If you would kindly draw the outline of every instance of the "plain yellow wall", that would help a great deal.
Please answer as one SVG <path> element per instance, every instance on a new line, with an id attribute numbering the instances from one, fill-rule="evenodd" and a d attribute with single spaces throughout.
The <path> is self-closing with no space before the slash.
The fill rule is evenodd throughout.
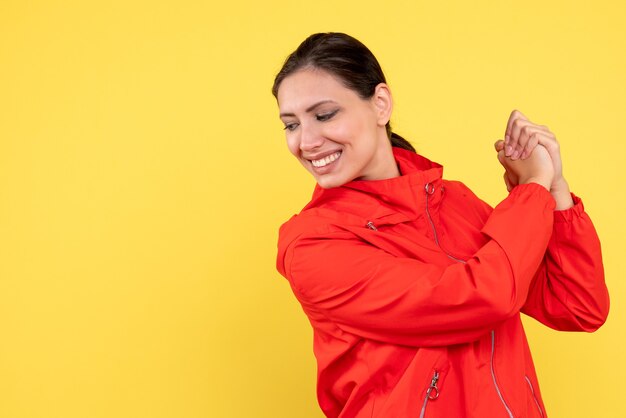
<path id="1" fill-rule="evenodd" d="M 626 336 L 624 247 L 625 225 L 626 8 L 620 1 L 409 1 L 381 2 L 366 0 L 301 2 L 293 1 L 32 1 L 0 0 L 0 418 L 167 417 L 321 417 L 315 398 L 315 373 L 310 326 L 285 281 L 274 269 L 277 227 L 306 203 L 314 183 L 287 151 L 270 86 L 285 56 L 310 32 L 343 30 L 364 41 L 381 60 L 396 98 L 393 125 L 425 155 L 445 165 L 447 178 L 461 179 L 492 205 L 506 194 L 491 144 L 502 135 L 509 112 L 518 107 L 533 120 L 550 126 L 562 144 L 566 177 L 593 217 L 602 240 L 612 308 L 608 323 L 593 335 L 558 333 L 525 321 L 549 413 L 553 417 L 623 417 Z"/>

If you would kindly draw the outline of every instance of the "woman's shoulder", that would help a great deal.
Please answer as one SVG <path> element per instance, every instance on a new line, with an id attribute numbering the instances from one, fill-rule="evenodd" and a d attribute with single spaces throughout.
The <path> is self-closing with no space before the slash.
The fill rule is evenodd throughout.
<path id="1" fill-rule="evenodd" d="M 282 224 L 279 230 L 279 244 L 292 242 L 301 236 L 322 236 L 339 231 L 342 226 L 354 226 L 367 223 L 360 216 L 345 212 L 340 212 L 331 208 L 321 207 L 316 207 L 312 208 L 306 208 L 299 213 L 294 215 L 288 220 Z"/>
<path id="2" fill-rule="evenodd" d="M 365 224 L 360 217 L 347 213 L 341 213 L 331 209 L 325 208 L 310 208 L 304 210 L 298 214 L 294 215 L 280 226 L 278 237 L 277 268 L 284 276 L 286 272 L 285 260 L 288 252 L 292 249 L 300 242 L 312 239 L 319 241 L 338 239 L 352 239 L 357 237 L 349 230 L 361 224 Z"/>

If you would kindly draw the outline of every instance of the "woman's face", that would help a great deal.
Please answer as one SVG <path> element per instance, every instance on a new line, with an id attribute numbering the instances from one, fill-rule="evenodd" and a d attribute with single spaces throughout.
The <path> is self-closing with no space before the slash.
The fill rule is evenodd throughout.
<path id="1" fill-rule="evenodd" d="M 326 71 L 313 69 L 302 69 L 286 77 L 280 85 L 277 95 L 280 117 L 285 126 L 288 149 L 314 177 L 319 185 L 325 189 L 340 186 L 352 180 L 376 180 L 398 176 L 398 172 L 386 131 L 385 126 L 389 119 L 392 105 L 389 90 L 385 84 L 379 84 L 372 98 L 364 100 L 354 91 L 346 87 L 336 78 Z"/>

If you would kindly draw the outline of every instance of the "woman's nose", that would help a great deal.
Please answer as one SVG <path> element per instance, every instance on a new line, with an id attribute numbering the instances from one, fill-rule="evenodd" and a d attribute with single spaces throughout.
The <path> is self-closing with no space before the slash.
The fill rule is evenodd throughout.
<path id="1" fill-rule="evenodd" d="M 312 127 L 308 126 L 301 126 L 300 150 L 305 151 L 310 151 L 315 149 L 321 146 L 325 140 L 318 130 Z"/>

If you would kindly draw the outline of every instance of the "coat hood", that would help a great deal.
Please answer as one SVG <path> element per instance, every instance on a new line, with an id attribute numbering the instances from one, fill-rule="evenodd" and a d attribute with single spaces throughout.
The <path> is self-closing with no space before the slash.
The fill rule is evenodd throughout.
<path id="1" fill-rule="evenodd" d="M 443 167 L 414 152 L 394 147 L 393 154 L 401 174 L 399 177 L 381 180 L 355 180 L 335 188 L 325 189 L 316 184 L 311 201 L 304 207 L 301 214 L 314 208 L 327 208 L 339 212 L 343 212 L 371 220 L 384 218 L 396 214 L 401 214 L 403 219 L 414 219 L 422 213 L 425 184 L 436 187 L 441 185 L 442 179 Z M 407 189 L 410 192 L 407 199 Z"/>
<path id="2" fill-rule="evenodd" d="M 290 244 L 299 236 L 325 229 L 339 221 L 344 225 L 365 226 L 369 221 L 377 225 L 387 225 L 414 220 L 424 215 L 424 206 L 426 202 L 425 189 L 427 185 L 432 190 L 441 190 L 443 185 L 443 166 L 413 152 L 395 147 L 393 153 L 401 175 L 390 179 L 380 180 L 355 180 L 338 187 L 326 189 L 316 185 L 310 202 L 297 214 L 281 226 L 278 252 L 277 269 L 284 274 L 283 260 L 285 252 Z M 438 205 L 442 193 L 436 193 L 430 196 L 430 205 Z"/>

